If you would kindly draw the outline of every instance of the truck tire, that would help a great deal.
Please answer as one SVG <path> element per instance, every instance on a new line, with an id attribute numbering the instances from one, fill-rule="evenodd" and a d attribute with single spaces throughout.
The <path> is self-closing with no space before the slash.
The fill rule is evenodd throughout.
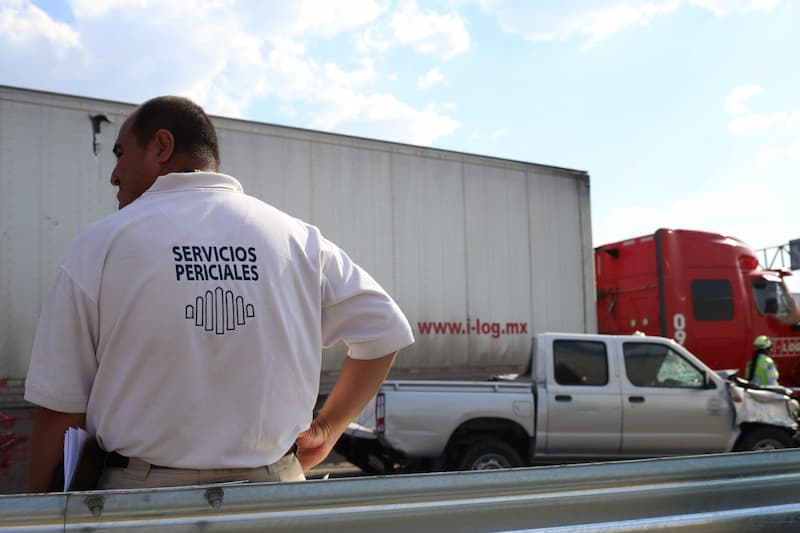
<path id="1" fill-rule="evenodd" d="M 520 456 L 514 448 L 505 442 L 497 439 L 489 438 L 490 439 L 472 440 L 463 448 L 463 453 L 457 464 L 457 470 L 484 470 L 517 467 L 522 466 L 522 461 Z"/>
<path id="2" fill-rule="evenodd" d="M 781 428 L 762 427 L 754 429 L 748 431 L 741 436 L 736 446 L 736 451 L 752 451 L 778 449 L 790 448 L 797 447 L 797 444 L 789 433 Z"/>

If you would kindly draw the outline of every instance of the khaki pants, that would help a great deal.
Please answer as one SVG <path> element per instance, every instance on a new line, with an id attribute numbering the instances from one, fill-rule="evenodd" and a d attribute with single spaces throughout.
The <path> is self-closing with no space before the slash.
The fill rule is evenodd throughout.
<path id="1" fill-rule="evenodd" d="M 110 467 L 104 468 L 98 483 L 98 489 L 128 489 L 179 486 L 196 485 L 226 482 L 271 482 L 304 481 L 305 476 L 295 454 L 288 454 L 271 465 L 250 469 L 245 468 L 200 470 L 153 467 L 148 463 L 132 457 L 127 468 Z"/>

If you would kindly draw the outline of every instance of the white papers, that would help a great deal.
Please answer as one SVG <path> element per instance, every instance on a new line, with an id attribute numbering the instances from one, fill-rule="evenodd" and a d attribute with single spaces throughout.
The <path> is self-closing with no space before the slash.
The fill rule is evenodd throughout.
<path id="1" fill-rule="evenodd" d="M 83 448 L 87 440 L 90 436 L 88 432 L 81 428 L 69 427 L 65 434 L 64 447 L 64 491 L 67 491 L 72 479 Z"/>

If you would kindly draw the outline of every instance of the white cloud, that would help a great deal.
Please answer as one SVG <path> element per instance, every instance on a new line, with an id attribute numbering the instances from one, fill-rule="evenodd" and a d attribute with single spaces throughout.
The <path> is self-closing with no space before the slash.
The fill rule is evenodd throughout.
<path id="1" fill-rule="evenodd" d="M 147 8 L 155 3 L 148 0 L 105 0 L 100 2 L 93 0 L 69 0 L 70 5 L 76 18 L 86 18 L 99 17 L 122 8 Z"/>
<path id="2" fill-rule="evenodd" d="M 377 76 L 369 58 L 362 58 L 355 69 L 348 69 L 331 62 L 320 64 L 310 59 L 306 47 L 306 40 L 322 40 L 357 29 L 377 18 L 386 7 L 373 0 L 344 0 L 335 3 L 322 0 L 297 0 L 290 2 L 252 2 L 244 0 L 211 0 L 200 3 L 190 0 L 112 0 L 101 2 L 89 0 L 72 0 L 78 29 L 91 40 L 92 49 L 99 52 L 95 57 L 97 71 L 105 61 L 108 72 L 123 68 L 115 89 L 119 90 L 122 83 L 132 88 L 148 87 L 151 92 L 180 92 L 201 102 L 213 113 L 240 117 L 260 97 L 273 96 L 289 101 L 313 99 L 315 90 L 324 90 L 325 86 L 351 86 L 368 82 Z M 128 89 L 133 93 L 126 99 L 138 101 L 150 95 L 139 94 L 142 89 Z M 153 58 L 164 50 L 163 57 Z"/>
<path id="3" fill-rule="evenodd" d="M 440 69 L 435 67 L 430 69 L 424 74 L 417 78 L 417 84 L 418 88 L 423 89 L 427 89 L 440 82 L 444 80 L 444 77 Z"/>
<path id="4" fill-rule="evenodd" d="M 740 13 L 752 11 L 769 10 L 780 4 L 781 0 L 689 0 L 689 4 L 697 6 L 711 11 L 716 15 L 722 16 L 734 13 Z"/>
<path id="5" fill-rule="evenodd" d="M 517 3 L 506 0 L 499 0 L 495 2 L 484 2 L 484 8 L 495 13 L 504 31 L 521 35 L 528 40 L 537 41 L 563 40 L 578 36 L 587 37 L 591 41 L 599 41 L 632 25 L 646 25 L 655 17 L 676 10 L 680 5 L 680 0 L 654 0 L 647 2 L 642 2 L 627 0 L 620 1 L 606 0 L 591 3 L 591 7 L 581 0 L 567 0 L 546 6 L 536 3 Z"/>
<path id="6" fill-rule="evenodd" d="M 392 47 L 402 46 L 411 47 L 420 54 L 429 55 L 443 59 L 450 59 L 467 51 L 470 45 L 470 39 L 464 18 L 455 12 L 447 13 L 439 13 L 431 10 L 423 11 L 418 8 L 416 2 L 407 0 L 400 3 L 400 7 L 390 13 L 388 22 L 365 30 L 358 41 L 358 48 L 363 51 L 385 51 Z"/>
<path id="7" fill-rule="evenodd" d="M 367 131 L 372 136 L 386 139 L 403 140 L 410 143 L 428 145 L 432 144 L 435 140 L 453 133 L 460 125 L 458 122 L 439 113 L 432 105 L 422 110 L 418 110 L 389 94 L 358 94 L 344 89 L 328 92 L 326 98 L 332 105 L 327 106 L 327 110 L 316 115 L 311 127 L 327 130 L 337 127 L 354 128 Z"/>
<path id="8" fill-rule="evenodd" d="M 675 10 L 679 4 L 674 0 L 659 3 L 647 3 L 642 5 L 632 4 L 617 4 L 604 9 L 591 10 L 580 13 L 559 30 L 552 32 L 542 32 L 529 35 L 532 40 L 545 40 L 564 39 L 576 34 L 585 35 L 594 41 L 599 41 L 630 26 L 637 25 L 647 25 L 655 17 Z"/>
<path id="9" fill-rule="evenodd" d="M 267 84 L 267 92 L 282 99 L 312 102 L 322 102 L 330 100 L 328 94 L 340 90 L 354 91 L 378 78 L 372 61 L 366 58 L 361 61 L 359 69 L 347 70 L 333 63 L 320 63 L 309 57 L 305 49 L 291 39 L 274 40 L 271 48 L 264 61 L 264 78 Z"/>
<path id="10" fill-rule="evenodd" d="M 248 31 L 262 36 L 280 34 L 284 36 L 295 36 L 305 34 L 312 34 L 325 38 L 331 37 L 347 31 L 356 29 L 374 20 L 387 8 L 376 0 L 338 0 L 334 2 L 327 0 L 294 0 L 287 2 L 266 2 L 246 0 L 205 0 L 201 3 L 194 0 L 69 0 L 76 18 L 82 19 L 100 17 L 123 10 L 147 11 L 160 17 L 172 18 L 177 15 L 213 12 L 221 16 L 221 20 L 237 17 L 242 27 Z"/>
<path id="11" fill-rule="evenodd" d="M 34 88 L 44 90 L 65 90 L 71 86 L 74 92 L 81 92 L 78 87 L 90 59 L 90 53 L 82 39 L 79 31 L 65 23 L 53 20 L 42 10 L 28 0 L 0 0 L 0 84 Z"/>
<path id="12" fill-rule="evenodd" d="M 590 43 L 598 42 L 614 34 L 634 26 L 646 26 L 655 18 L 674 12 L 683 6 L 694 6 L 710 11 L 716 15 L 723 15 L 770 9 L 779 4 L 780 0 L 596 0 L 590 3 L 583 0 L 564 0 L 546 5 L 536 2 L 516 2 L 512 0 L 477 0 L 483 10 L 494 13 L 504 31 L 520 35 L 529 40 L 536 41 L 564 40 L 576 37 L 588 38 Z"/>
<path id="13" fill-rule="evenodd" d="M 800 175 L 797 171 L 797 163 L 800 159 L 800 140 L 796 132 L 800 127 L 800 108 L 766 112 L 755 110 L 744 103 L 748 98 L 765 92 L 761 86 L 749 85 L 732 89 L 725 100 L 725 108 L 731 117 L 727 128 L 731 135 L 740 137 L 738 150 L 754 163 L 753 170 L 759 182 L 773 184 L 770 190 L 782 191 L 785 207 L 781 208 L 779 203 L 772 205 L 773 212 L 764 216 L 761 220 L 770 220 L 778 212 L 778 218 L 783 218 L 780 213 L 793 213 L 797 211 L 797 205 L 790 205 L 786 198 L 796 197 L 800 192 Z M 786 184 L 795 189 L 794 193 L 785 190 Z M 764 203 L 759 194 L 759 202 Z"/>
<path id="14" fill-rule="evenodd" d="M 728 126 L 728 131 L 733 135 L 742 135 L 753 131 L 770 129 L 779 130 L 800 126 L 800 109 L 788 111 L 777 111 L 768 113 L 756 112 L 749 106 L 745 104 L 745 100 L 757 95 L 764 93 L 764 89 L 757 85 L 749 85 L 738 87 L 730 91 L 725 99 L 725 110 L 732 116 Z"/>
<path id="15" fill-rule="evenodd" d="M 378 31 L 374 28 L 368 28 L 357 38 L 356 43 L 357 50 L 362 53 L 369 53 L 374 51 L 381 52 L 387 51 L 392 45 L 388 38 L 380 36 Z"/>
<path id="16" fill-rule="evenodd" d="M 8 47 L 19 48 L 32 46 L 38 44 L 44 44 L 57 54 L 61 54 L 71 48 L 80 48 L 81 44 L 79 34 L 67 24 L 52 20 L 43 10 L 26 0 L 6 0 L 0 3 L 0 50 L 4 50 Z"/>
<path id="17" fill-rule="evenodd" d="M 378 91 L 373 87 L 382 78 L 369 56 L 361 54 L 345 63 L 315 59 L 308 49 L 337 35 L 353 39 L 380 18 L 386 30 L 394 20 L 399 37 L 390 31 L 393 43 L 448 57 L 465 48 L 458 29 L 462 21 L 456 16 L 418 10 L 414 4 L 403 4 L 390 15 L 384 2 L 373 0 L 298 0 L 290 2 L 252 2 L 244 0 L 211 0 L 200 3 L 188 0 L 71 0 L 74 23 L 57 22 L 27 0 L 0 0 L 0 83 L 135 102 L 160 94 L 183 94 L 201 103 L 210 113 L 241 117 L 257 103 L 268 97 L 286 115 L 290 109 L 299 125 L 335 129 L 348 128 L 347 133 L 377 132 L 383 138 L 428 144 L 454 131 L 460 124 L 433 106 L 415 107 L 390 94 Z M 427 24 L 421 33 L 409 33 L 397 13 Z"/>
<path id="18" fill-rule="evenodd" d="M 294 0 L 282 3 L 285 9 L 291 10 L 291 22 L 288 26 L 289 32 L 296 35 L 310 33 L 324 38 L 331 37 L 340 33 L 359 28 L 375 20 L 386 10 L 386 6 L 373 0 L 338 0 L 334 2 L 327 0 Z M 269 12 L 275 7 L 275 2 L 268 2 Z"/>
<path id="19" fill-rule="evenodd" d="M 197 100 L 213 113 L 240 117 L 254 99 L 265 91 L 263 46 L 265 41 L 254 33 L 246 31 L 233 11 L 232 3 L 224 1 L 195 4 L 186 0 L 165 1 L 161 0 L 118 0 L 101 8 L 86 7 L 88 3 L 75 6 L 76 27 L 92 54 L 85 82 L 106 92 L 98 96 L 119 98 L 136 102 L 160 93 L 179 93 Z"/>
<path id="20" fill-rule="evenodd" d="M 392 14 L 390 24 L 395 37 L 400 44 L 411 44 L 421 53 L 438 56 L 444 59 L 451 58 L 464 52 L 469 48 L 469 36 L 462 17 L 453 13 L 441 14 L 431 11 L 424 12 L 419 10 L 415 2 L 405 2 L 401 8 Z"/>
<path id="21" fill-rule="evenodd" d="M 337 65 L 330 63 L 324 65 L 325 74 L 325 78 L 336 85 L 349 86 L 353 86 L 363 84 L 375 80 L 377 77 L 374 67 L 373 60 L 366 58 L 362 60 L 362 69 L 348 72 L 343 70 Z"/>
<path id="22" fill-rule="evenodd" d="M 741 114 L 749 112 L 751 108 L 744 106 L 744 100 L 748 99 L 753 96 L 758 95 L 764 92 L 763 88 L 757 85 L 750 85 L 746 86 L 738 87 L 730 91 L 725 101 L 725 109 L 728 113 L 735 114 Z"/>
<path id="23" fill-rule="evenodd" d="M 450 134 L 459 127 L 459 123 L 447 117 L 433 106 L 417 109 L 388 93 L 370 92 L 369 85 L 379 78 L 372 60 L 364 57 L 355 69 L 348 70 L 332 63 L 320 63 L 309 56 L 305 47 L 294 38 L 277 38 L 272 40 L 270 50 L 262 62 L 263 94 L 277 97 L 283 102 L 304 103 L 311 111 L 296 115 L 307 117 L 311 128 L 340 131 L 419 144 L 431 144 L 437 139 Z"/>

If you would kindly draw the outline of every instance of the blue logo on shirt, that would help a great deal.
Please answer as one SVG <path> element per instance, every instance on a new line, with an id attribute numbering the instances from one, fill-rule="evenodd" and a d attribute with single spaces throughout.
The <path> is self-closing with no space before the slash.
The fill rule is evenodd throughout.
<path id="1" fill-rule="evenodd" d="M 229 331 L 233 331 L 239 326 L 244 326 L 247 319 L 255 318 L 254 306 L 250 304 L 245 304 L 243 296 L 235 296 L 231 290 L 225 290 L 221 287 L 217 287 L 214 291 L 208 290 L 202 295 L 196 297 L 194 304 L 185 305 L 185 319 L 194 320 L 195 326 L 202 327 L 206 331 L 222 335 Z"/>

